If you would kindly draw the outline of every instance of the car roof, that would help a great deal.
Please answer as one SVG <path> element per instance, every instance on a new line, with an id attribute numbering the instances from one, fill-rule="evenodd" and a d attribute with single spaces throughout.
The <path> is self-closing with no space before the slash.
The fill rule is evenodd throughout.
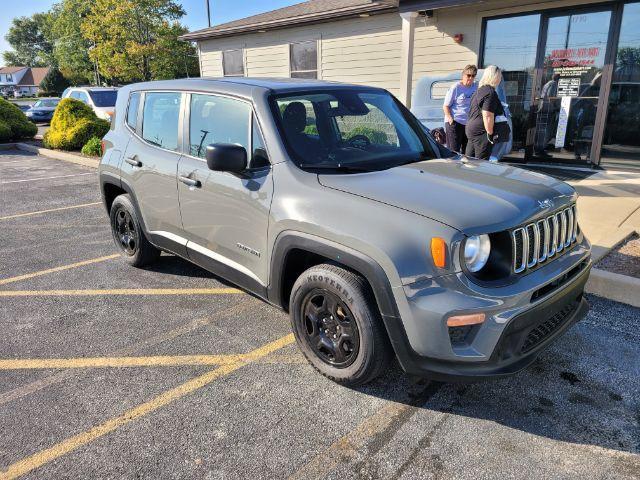
<path id="1" fill-rule="evenodd" d="M 118 87 L 101 87 L 83 86 L 79 86 L 77 87 L 69 87 L 69 90 L 82 90 L 103 91 L 110 91 L 117 90 L 120 88 Z"/>
<path id="2" fill-rule="evenodd" d="M 156 81 L 133 84 L 128 86 L 132 90 L 161 90 L 165 89 L 188 90 L 199 90 L 203 91 L 212 90 L 223 93 L 227 93 L 250 97 L 255 89 L 259 89 L 276 93 L 284 93 L 313 90 L 340 89 L 376 90 L 382 92 L 380 88 L 329 81 L 311 79 L 251 77 L 202 77 L 185 79 Z"/>

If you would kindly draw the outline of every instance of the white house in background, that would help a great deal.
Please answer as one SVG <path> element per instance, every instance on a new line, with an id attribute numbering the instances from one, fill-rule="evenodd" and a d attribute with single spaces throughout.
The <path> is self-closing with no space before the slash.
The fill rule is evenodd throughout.
<path id="1" fill-rule="evenodd" d="M 49 71 L 49 67 L 25 67 L 18 66 L 14 67 L 0 67 L 0 89 L 11 88 L 20 92 L 24 95 L 36 95 L 39 90 L 39 85 Z"/>

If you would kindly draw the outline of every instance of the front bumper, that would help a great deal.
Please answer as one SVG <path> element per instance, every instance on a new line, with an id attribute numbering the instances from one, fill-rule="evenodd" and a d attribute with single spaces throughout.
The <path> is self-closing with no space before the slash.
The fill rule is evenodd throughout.
<path id="1" fill-rule="evenodd" d="M 572 325 L 584 317 L 588 311 L 588 305 L 582 294 L 591 269 L 590 251 L 587 244 L 577 247 L 572 255 L 554 265 L 553 274 L 547 277 L 545 282 L 538 282 L 545 275 L 542 271 L 523 282 L 525 286 L 507 296 L 490 296 L 471 291 L 450 279 L 413 292 L 409 289 L 402 319 L 385 317 L 385 323 L 400 363 L 407 373 L 445 381 L 466 381 L 512 374 L 524 368 L 534 361 L 538 354 L 560 336 Z M 470 313 L 478 311 L 487 311 L 487 319 L 484 324 L 469 331 L 468 340 L 459 344 L 454 343 L 446 324 L 446 319 L 450 313 Z M 543 290 L 550 285 L 554 285 L 553 289 Z M 536 296 L 542 291 L 544 295 Z"/>

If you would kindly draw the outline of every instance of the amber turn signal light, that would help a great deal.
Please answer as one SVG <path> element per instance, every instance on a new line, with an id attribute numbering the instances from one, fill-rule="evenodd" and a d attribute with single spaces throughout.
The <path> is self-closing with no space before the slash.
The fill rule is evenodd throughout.
<path id="1" fill-rule="evenodd" d="M 431 253 L 433 261 L 436 267 L 442 268 L 446 268 L 446 243 L 443 238 L 437 237 L 433 237 L 431 240 Z"/>
<path id="2" fill-rule="evenodd" d="M 484 313 L 479 313 L 475 314 L 463 315 L 449 317 L 447 320 L 447 327 L 458 327 L 472 325 L 480 324 L 484 322 L 486 317 Z"/>

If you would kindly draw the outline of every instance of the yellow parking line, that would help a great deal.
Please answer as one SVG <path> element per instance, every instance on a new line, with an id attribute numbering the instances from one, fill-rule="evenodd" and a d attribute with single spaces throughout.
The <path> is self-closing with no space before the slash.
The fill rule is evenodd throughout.
<path id="1" fill-rule="evenodd" d="M 41 214 L 61 211 L 73 209 L 82 208 L 90 206 L 100 205 L 102 202 L 95 202 L 91 203 L 62 207 L 44 210 L 24 213 L 11 215 L 2 217 L 0 217 L 0 220 L 5 220 L 18 218 L 36 215 Z"/>
<path id="2" fill-rule="evenodd" d="M 119 253 L 111 255 L 100 257 L 71 264 L 61 266 L 12 277 L 0 279 L 0 285 L 4 285 L 48 274 L 84 266 L 105 261 L 119 257 Z"/>
<path id="3" fill-rule="evenodd" d="M 41 369 L 100 368 L 145 367 L 172 366 L 222 365 L 232 363 L 242 359 L 244 355 L 236 354 L 228 355 L 194 355 L 170 356 L 124 357 L 92 357 L 75 358 L 21 359 L 0 359 L 0 370 Z"/>
<path id="4" fill-rule="evenodd" d="M 20 297 L 43 296 L 100 296 L 119 295 L 130 296 L 153 295 L 213 295 L 236 294 L 243 293 L 242 291 L 234 288 L 193 288 L 191 289 L 95 289 L 73 290 L 12 290 L 0 291 L 0 297 Z"/>
<path id="5" fill-rule="evenodd" d="M 0 474 L 0 478 L 7 480 L 16 478 L 44 465 L 93 441 L 133 421 L 175 401 L 201 388 L 222 377 L 230 374 L 248 364 L 261 358 L 294 342 L 293 334 L 290 334 L 275 341 L 265 345 L 244 355 L 242 359 L 232 363 L 221 366 L 211 371 L 199 376 L 155 397 L 148 401 L 94 427 L 89 430 L 78 434 L 50 447 L 9 465 L 7 469 Z"/>

